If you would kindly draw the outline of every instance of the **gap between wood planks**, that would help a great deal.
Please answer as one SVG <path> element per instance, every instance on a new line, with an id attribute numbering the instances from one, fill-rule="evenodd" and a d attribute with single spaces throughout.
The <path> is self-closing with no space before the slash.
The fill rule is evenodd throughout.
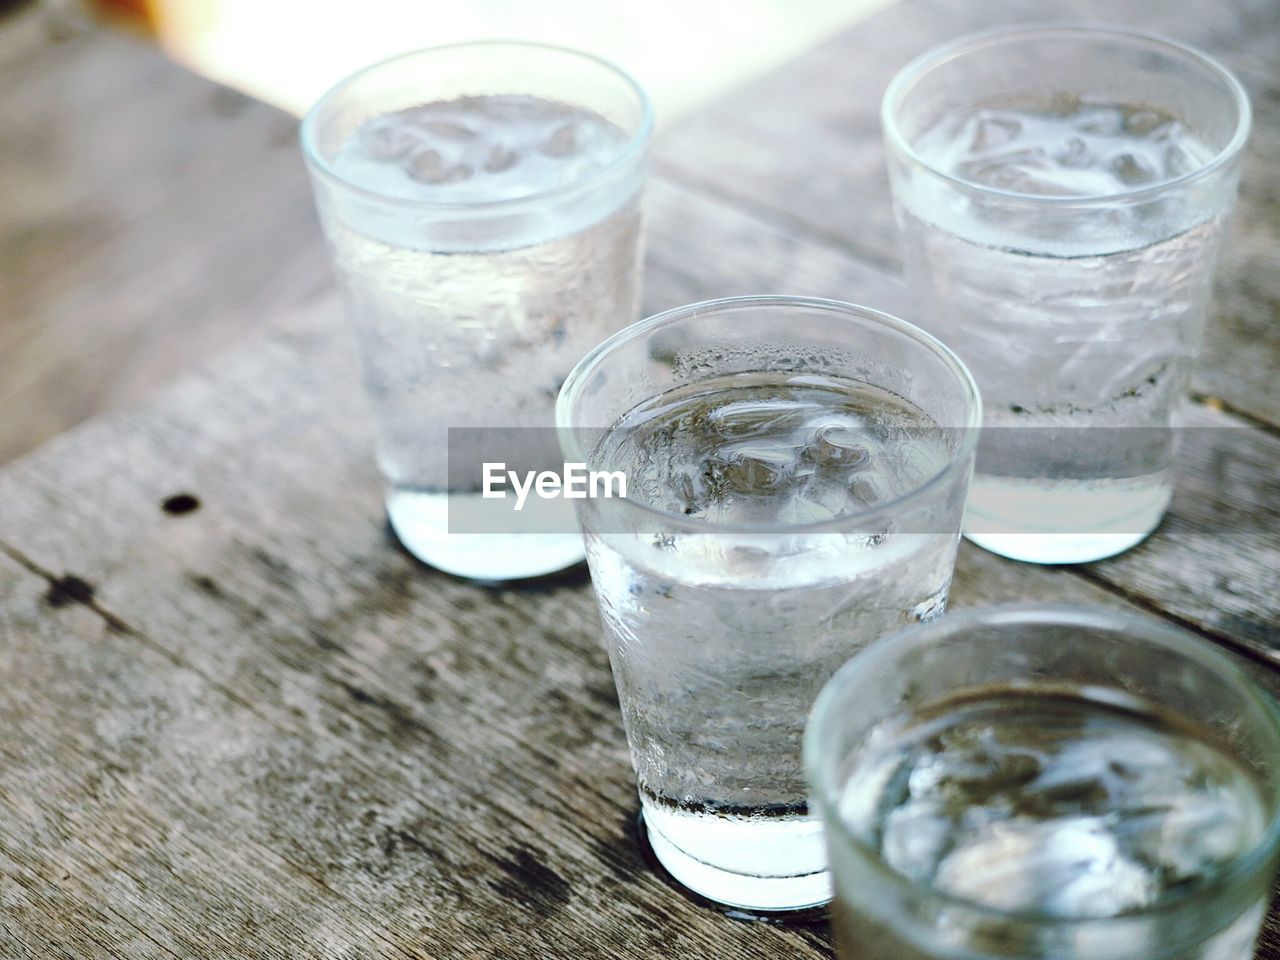
<path id="1" fill-rule="evenodd" d="M 93 595 L 92 586 L 85 591 L 79 578 L 69 574 L 60 576 L 40 565 L 12 545 L 0 540 L 0 551 L 33 575 L 45 581 L 49 589 L 48 597 L 55 607 L 77 602 L 100 617 L 109 629 L 131 637 L 163 656 L 176 666 L 189 670 L 198 675 L 214 689 L 277 729 L 283 729 L 268 716 L 258 711 L 252 703 L 164 646 L 153 641 L 145 634 L 102 605 Z M 1213 630 L 1161 607 L 1151 598 L 1097 574 L 1086 565 L 1060 566 L 1053 568 L 1081 580 L 1155 616 L 1213 643 L 1223 645 L 1252 662 L 1271 670 L 1277 669 L 1275 662 L 1228 633 Z M 349 714 L 359 720 L 359 715 Z"/>
<path id="2" fill-rule="evenodd" d="M 124 623 L 120 618 L 97 604 L 85 589 L 67 585 L 67 577 L 56 577 L 20 554 L 13 562 L 48 586 L 51 596 L 66 596 L 68 592 L 73 599 L 57 601 L 64 607 L 73 604 L 84 607 L 110 625 Z M 379 771 L 365 760 L 359 745 L 327 732 L 303 728 L 295 729 L 277 722 L 257 711 L 249 710 L 254 717 L 262 720 L 268 729 L 294 734 L 301 732 L 307 737 L 322 736 L 340 750 L 349 776 L 354 770 L 372 780 Z M 273 843 L 269 846 L 258 844 L 282 864 L 313 881 L 327 893 L 342 902 L 354 904 L 353 914 L 364 917 L 372 927 L 387 921 L 386 917 L 373 916 L 366 911 L 367 901 L 361 900 L 320 879 Z M 790 951 L 801 944 L 820 954 L 830 949 L 825 940 L 791 930 L 757 929 L 757 935 L 776 939 L 773 946 L 780 949 L 790 943 Z M 205 673 L 189 663 L 185 658 L 161 647 L 159 651 L 163 659 L 194 675 L 208 685 L 212 695 L 226 699 L 238 707 L 244 703 L 240 698 L 230 694 L 225 686 L 209 680 Z M 326 697 L 326 704 L 336 709 L 378 741 L 384 732 L 357 709 L 346 709 L 341 698 L 330 700 Z M 116 637 L 127 642 L 140 642 L 149 648 L 159 647 L 142 631 L 130 628 L 113 632 Z M 406 952 L 413 957 L 425 957 L 414 946 L 399 942 L 390 942 L 382 938 L 388 947 Z M 134 876 L 127 869 L 109 857 L 98 844 L 91 844 L 94 850 L 127 876 Z M 133 771 L 150 790 L 157 782 L 140 769 Z M 735 928 L 735 936 L 730 938 L 735 944 L 749 937 L 750 930 Z M 698 914 L 702 918 L 701 927 L 721 922 L 712 914 Z M 409 834 L 406 838 L 412 846 L 428 849 L 418 838 Z M 399 755 L 400 749 L 388 746 L 385 753 L 375 755 L 390 757 Z M 520 747 L 525 751 L 538 745 L 523 740 Z M 367 704 L 372 702 L 369 697 L 355 698 L 354 703 Z M 373 703 L 377 709 L 388 709 L 382 703 Z M 3 552 L 10 555 L 12 548 L 2 547 Z M 817 955 L 804 951 L 803 956 Z"/>
<path id="3" fill-rule="evenodd" d="M 289 727 L 269 713 L 265 713 L 225 684 L 211 677 L 196 664 L 165 646 L 102 605 L 93 595 L 94 588 L 73 575 L 58 576 L 7 543 L 0 541 L 0 553 L 47 585 L 46 601 L 55 607 L 79 605 L 97 616 L 108 630 L 139 644 L 179 669 L 193 674 L 213 692 L 253 716 L 267 727 L 285 736 L 315 732 Z M 313 884 L 335 899 L 348 905 L 353 915 L 361 917 L 372 930 L 385 925 L 386 918 L 369 912 L 365 903 L 330 885 L 323 877 L 283 853 L 274 845 L 259 844 L 291 872 Z M 83 836 L 84 841 L 106 862 L 141 888 L 146 888 L 146 882 L 113 857 L 110 850 Z M 410 960 L 434 960 L 431 956 L 404 944 L 379 936 L 386 949 Z M 133 920 L 107 905 L 108 912 L 170 956 L 181 957 L 137 925 Z M 16 858 L 0 841 L 0 852 L 12 862 L 56 888 L 57 879 Z M 374 772 L 344 740 L 333 738 L 354 767 L 371 777 Z M 376 736 L 379 729 L 358 712 L 343 710 L 343 715 Z M 410 837 L 413 843 L 423 846 L 417 838 Z"/>

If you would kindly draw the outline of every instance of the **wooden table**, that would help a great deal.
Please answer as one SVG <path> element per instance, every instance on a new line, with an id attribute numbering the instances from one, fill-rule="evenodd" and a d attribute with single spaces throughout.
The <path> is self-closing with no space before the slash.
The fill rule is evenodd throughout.
<path id="1" fill-rule="evenodd" d="M 387 535 L 348 332 L 337 310 L 289 120 L 183 72 L 137 42 L 93 32 L 49 42 L 26 14 L 0 24 L 0 115 L 6 122 L 4 177 L 37 182 L 38 208 L 3 209 L 3 330 L 77 330 L 108 367 L 152 348 L 129 333 L 164 315 L 200 355 L 224 339 L 194 321 L 224 312 L 232 329 L 257 329 L 134 412 L 92 420 L 0 471 L 0 957 L 83 958 L 821 957 L 831 954 L 825 926 L 787 929 L 737 921 L 692 904 L 647 868 L 631 836 L 637 801 L 590 588 L 581 569 L 535 586 L 482 589 L 419 566 Z M 1092 0 L 902 0 L 885 12 L 664 132 L 657 143 L 645 307 L 648 311 L 711 296 L 769 291 L 828 295 L 897 309 L 902 299 L 875 113 L 888 77 L 913 54 L 961 31 L 1010 20 L 1072 15 L 1153 25 L 1220 55 L 1250 88 L 1258 117 L 1194 392 L 1193 432 L 1171 513 L 1150 541 L 1117 559 L 1063 570 L 1021 565 L 962 546 L 953 605 L 1027 598 L 1104 604 L 1165 618 L 1238 653 L 1271 690 L 1280 690 L 1280 269 L 1280 6 L 1273 0 L 1205 4 Z M 1261 955 L 1280 959 L 1280 926 L 1270 920 Z M 131 349 L 112 353 L 114 329 Z"/>

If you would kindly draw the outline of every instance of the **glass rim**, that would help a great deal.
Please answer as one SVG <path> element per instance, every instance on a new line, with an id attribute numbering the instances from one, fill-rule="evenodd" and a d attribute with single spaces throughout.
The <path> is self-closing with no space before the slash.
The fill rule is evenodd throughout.
<path id="1" fill-rule="evenodd" d="M 845 825 L 837 810 L 836 786 L 828 772 L 829 763 L 822 744 L 837 713 L 837 702 L 854 680 L 874 675 L 903 650 L 908 653 L 939 642 L 953 642 L 956 634 L 975 628 L 1011 625 L 1050 625 L 1090 627 L 1168 649 L 1227 679 L 1268 719 L 1271 737 L 1280 752 L 1280 710 L 1253 679 L 1221 649 L 1178 626 L 1133 612 L 1092 605 L 1053 603 L 1016 603 L 979 606 L 945 614 L 935 620 L 904 627 L 873 642 L 840 667 L 819 693 L 809 713 L 802 744 L 803 764 L 811 789 L 811 797 L 826 830 L 834 830 L 860 854 L 882 880 L 907 893 L 994 919 L 1023 921 L 1043 926 L 1113 925 L 1175 912 L 1207 896 L 1221 895 L 1249 879 L 1280 847 L 1280 774 L 1270 791 L 1273 811 L 1265 829 L 1255 843 L 1232 859 L 1205 886 L 1195 886 L 1163 898 L 1146 908 L 1107 917 L 1067 917 L 1028 910 L 1003 910 L 951 894 L 923 881 L 910 879 L 894 870 L 879 853 Z"/>
<path id="2" fill-rule="evenodd" d="M 804 534 L 839 531 L 903 509 L 949 481 L 970 459 L 976 448 L 983 414 L 981 394 L 971 372 L 949 347 L 917 326 L 876 309 L 834 299 L 786 295 L 753 295 L 713 299 L 671 308 L 631 324 L 602 341 L 577 363 L 561 386 L 556 402 L 555 421 L 562 443 L 566 433 L 571 439 L 566 455 L 588 464 L 590 454 L 577 442 L 577 427 L 571 423 L 570 410 L 578 390 L 589 374 L 617 349 L 679 322 L 708 314 L 755 308 L 773 309 L 801 307 L 838 315 L 852 322 L 867 322 L 899 332 L 943 361 L 954 375 L 965 395 L 967 414 L 959 444 L 942 467 L 923 482 L 895 498 L 860 511 L 830 519 L 800 524 L 758 523 L 712 523 L 672 513 L 629 498 L 615 501 L 640 513 L 657 518 L 666 526 L 677 525 L 689 532 L 716 535 Z"/>
<path id="3" fill-rule="evenodd" d="M 500 39 L 483 39 L 427 47 L 397 54 L 367 65 L 340 79 L 321 94 L 303 116 L 298 135 L 304 157 L 311 169 L 344 189 L 372 201 L 408 208 L 459 214 L 506 213 L 528 206 L 540 205 L 551 199 L 585 193 L 637 159 L 645 150 L 654 129 L 655 115 L 652 101 L 642 85 L 628 72 L 606 59 L 571 47 L 527 41 Z M 340 174 L 318 146 L 320 117 L 353 83 L 398 64 L 447 52 L 485 49 L 498 50 L 507 49 L 533 51 L 561 55 L 599 68 L 621 80 L 635 97 L 640 110 L 640 120 L 624 145 L 604 166 L 579 179 L 522 196 L 475 201 L 443 201 L 403 197 L 363 187 Z"/>
<path id="4" fill-rule="evenodd" d="M 1191 46 L 1156 33 L 1111 24 L 1067 20 L 1005 26 L 969 33 L 925 51 L 906 64 L 891 80 L 881 101 L 881 123 L 887 147 L 948 185 L 976 194 L 1034 206 L 1079 207 L 1149 198 L 1207 177 L 1228 164 L 1243 150 L 1251 129 L 1253 111 L 1246 91 L 1235 74 L 1210 55 Z M 1048 196 L 1017 192 L 984 185 L 947 173 L 924 159 L 907 140 L 897 122 L 897 110 L 917 82 L 933 69 L 978 50 L 1008 42 L 1055 35 L 1119 40 L 1166 52 L 1206 68 L 1222 82 L 1239 112 L 1235 130 L 1229 141 L 1201 166 L 1173 178 L 1118 192 L 1080 196 Z"/>

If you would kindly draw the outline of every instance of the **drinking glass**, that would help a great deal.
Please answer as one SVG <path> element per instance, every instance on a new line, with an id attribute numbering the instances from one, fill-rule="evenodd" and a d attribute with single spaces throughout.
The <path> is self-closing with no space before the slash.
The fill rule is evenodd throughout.
<path id="1" fill-rule="evenodd" d="M 850 660 L 819 695 L 803 745 L 814 807 L 824 819 L 835 886 L 834 922 L 839 956 L 848 960 L 997 960 L 1248 960 L 1268 901 L 1280 844 L 1280 722 L 1274 705 L 1232 658 L 1192 634 L 1150 619 L 1097 608 L 1017 606 L 964 611 L 887 636 Z"/>
<path id="2" fill-rule="evenodd" d="M 893 196 L 904 245 L 906 271 L 921 325 L 952 346 L 972 370 L 984 394 L 987 418 L 963 531 L 973 542 L 1010 558 L 1044 563 L 1086 562 L 1120 552 L 1141 541 L 1158 525 L 1170 499 L 1176 421 L 1201 337 L 1225 220 L 1232 207 L 1251 114 L 1244 90 L 1226 69 L 1199 52 L 1160 38 L 1109 28 L 1048 25 L 993 31 L 964 38 L 924 54 L 900 72 L 886 91 L 882 115 Z"/>
<path id="3" fill-rule="evenodd" d="M 850 654 L 895 626 L 937 616 L 946 604 L 980 414 L 980 399 L 971 377 L 947 347 L 903 321 L 850 303 L 791 297 L 752 297 L 682 306 L 632 326 L 596 347 L 569 375 L 558 402 L 557 421 L 566 460 L 627 476 L 627 497 L 576 500 L 640 795 L 645 830 L 656 857 L 679 883 L 716 902 L 750 910 L 775 911 L 812 907 L 830 898 L 820 825 L 808 815 L 800 749 L 804 717 L 821 685 Z"/>
<path id="4" fill-rule="evenodd" d="M 365 381 L 376 423 L 378 463 L 386 482 L 388 518 L 403 544 L 424 562 L 460 576 L 496 580 L 544 574 L 582 560 L 582 546 L 565 501 L 540 501 L 507 520 L 526 524 L 491 532 L 450 533 L 450 516 L 481 498 L 481 470 L 449 469 L 449 430 L 509 432 L 516 447 L 541 433 L 554 455 L 553 408 L 559 386 L 574 363 L 600 339 L 636 319 L 641 261 L 641 194 L 653 114 L 643 90 L 616 67 L 583 53 L 526 43 L 480 42 L 418 51 L 370 67 L 341 82 L 318 101 L 302 123 L 301 137 L 321 221 L 360 341 Z M 511 455 L 513 469 L 532 467 Z"/>

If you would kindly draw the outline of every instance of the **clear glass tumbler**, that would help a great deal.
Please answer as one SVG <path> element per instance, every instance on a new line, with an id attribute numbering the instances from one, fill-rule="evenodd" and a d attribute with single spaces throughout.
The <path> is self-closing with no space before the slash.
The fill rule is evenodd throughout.
<path id="1" fill-rule="evenodd" d="M 1042 563 L 1084 562 L 1115 554 L 1138 543 L 1158 525 L 1170 499 L 1176 417 L 1199 344 L 1225 220 L 1233 205 L 1251 113 L 1244 90 L 1231 74 L 1205 55 L 1167 40 L 1105 28 L 1049 24 L 977 34 L 928 52 L 901 71 L 886 91 L 882 115 L 894 201 L 905 248 L 906 271 L 922 326 L 952 346 L 971 368 L 983 391 L 987 418 L 964 528 L 971 541 L 1007 557 Z"/>
<path id="2" fill-rule="evenodd" d="M 791 297 L 756 297 L 700 303 L 656 315 L 612 337 L 583 359 L 564 383 L 556 416 L 566 460 L 627 476 L 626 498 L 576 500 L 652 849 L 676 880 L 709 899 L 740 908 L 774 911 L 812 907 L 830 899 L 820 825 L 808 815 L 800 745 L 805 716 L 820 687 L 849 655 L 888 630 L 940 614 L 949 589 L 980 414 L 980 399 L 969 373 L 942 344 L 901 320 L 848 303 Z"/>
<path id="3" fill-rule="evenodd" d="M 1157 621 L 1100 609 L 1022 606 L 963 611 L 888 636 L 853 658 L 825 688 L 813 708 L 803 745 L 813 804 L 824 820 L 836 895 L 833 913 L 839 957 L 849 960 L 1248 960 L 1268 901 L 1280 846 L 1280 723 L 1275 706 L 1230 657 L 1197 637 Z"/>
<path id="4" fill-rule="evenodd" d="M 425 562 L 456 575 L 493 580 L 539 575 L 579 562 L 584 554 L 567 503 L 541 500 L 525 513 L 529 529 L 450 534 L 450 511 L 481 497 L 481 471 L 449 470 L 449 429 L 499 428 L 524 441 L 541 433 L 554 455 L 553 406 L 563 378 L 582 355 L 604 337 L 636 319 L 641 261 L 641 195 L 653 112 L 643 91 L 617 68 L 584 53 L 523 43 L 485 42 L 423 50 L 373 65 L 340 83 L 317 102 L 302 123 L 301 138 L 322 223 L 361 343 L 366 386 L 376 420 L 378 461 L 386 481 L 388 516 L 403 545 Z M 566 514 L 556 533 L 557 521 L 542 514 L 559 509 Z M 508 458 L 512 469 L 526 469 L 518 454 Z"/>

